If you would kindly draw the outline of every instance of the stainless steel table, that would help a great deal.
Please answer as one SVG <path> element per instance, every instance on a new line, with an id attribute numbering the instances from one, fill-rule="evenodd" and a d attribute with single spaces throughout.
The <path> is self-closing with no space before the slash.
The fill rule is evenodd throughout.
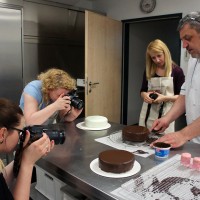
<path id="1" fill-rule="evenodd" d="M 64 145 L 56 145 L 54 149 L 45 157 L 39 160 L 36 164 L 40 167 L 60 180 L 76 189 L 77 191 L 91 199 L 109 200 L 118 199 L 113 195 L 110 192 L 119 187 L 124 183 L 133 178 L 138 177 L 140 173 L 142 173 L 151 168 L 155 166 L 161 162 L 154 159 L 154 155 L 144 158 L 136 155 L 136 159 L 141 165 L 141 170 L 138 174 L 125 178 L 109 178 L 98 175 L 91 171 L 90 166 L 91 161 L 98 157 L 98 154 L 102 151 L 108 149 L 112 149 L 112 147 L 96 142 L 94 139 L 106 136 L 114 132 L 122 129 L 123 125 L 111 123 L 111 128 L 106 130 L 98 131 L 87 131 L 76 128 L 76 124 L 82 121 L 85 119 L 78 119 L 74 122 L 62 124 L 51 125 L 55 128 L 64 128 L 66 131 L 66 137 Z M 178 153 L 181 153 L 187 151 L 191 153 L 193 157 L 195 156 L 199 156 L 200 149 L 200 145 L 188 142 L 183 147 L 176 149 L 170 151 L 170 157 Z"/>

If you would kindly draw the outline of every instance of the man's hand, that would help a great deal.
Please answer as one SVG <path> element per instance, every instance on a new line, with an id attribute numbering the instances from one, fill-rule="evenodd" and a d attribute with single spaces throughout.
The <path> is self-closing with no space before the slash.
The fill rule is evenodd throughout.
<path id="1" fill-rule="evenodd" d="M 176 148 L 182 146 L 185 142 L 186 144 L 187 140 L 184 136 L 180 131 L 176 132 L 169 133 L 163 136 L 149 145 L 152 147 L 153 147 L 153 144 L 157 142 L 163 142 L 171 145 L 172 148 Z"/>

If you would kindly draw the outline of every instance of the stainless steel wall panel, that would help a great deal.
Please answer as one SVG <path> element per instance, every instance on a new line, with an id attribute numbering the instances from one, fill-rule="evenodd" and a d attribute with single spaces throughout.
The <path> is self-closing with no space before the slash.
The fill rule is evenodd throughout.
<path id="1" fill-rule="evenodd" d="M 24 70 L 24 80 L 25 84 L 26 84 L 37 77 L 38 73 L 52 67 L 60 68 L 67 71 L 68 72 L 75 78 L 84 78 L 84 50 L 83 46 L 74 45 L 70 45 L 54 43 L 25 43 L 24 46 L 24 61 L 25 65 Z"/>
<path id="2" fill-rule="evenodd" d="M 30 2 L 24 2 L 24 35 L 27 36 L 45 37 L 62 38 L 69 39 L 69 41 L 82 41 L 83 43 L 84 37 L 84 13 L 79 11 L 71 10 L 54 6 L 41 4 Z"/>
<path id="3" fill-rule="evenodd" d="M 23 66 L 22 59 L 22 11 L 17 9 L 8 8 L 2 7 L 0 10 L 0 25 L 1 29 L 0 34 L 0 71 L 1 69 L 0 78 L 0 97 L 8 98 L 18 103 L 19 103 L 19 100 L 23 86 L 22 75 L 22 70 Z"/>
<path id="4" fill-rule="evenodd" d="M 84 78 L 84 57 L 85 35 L 85 13 L 81 11 L 73 10 L 63 7 L 56 6 L 33 2 L 29 2 L 25 1 L 24 4 L 24 72 L 23 70 L 24 78 L 24 83 L 26 84 L 37 77 L 40 72 L 52 67 L 60 68 L 65 70 L 71 74 L 75 78 Z"/>

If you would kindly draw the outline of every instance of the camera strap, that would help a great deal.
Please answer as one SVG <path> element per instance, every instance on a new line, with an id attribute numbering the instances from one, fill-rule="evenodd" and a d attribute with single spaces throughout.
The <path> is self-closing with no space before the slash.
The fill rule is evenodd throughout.
<path id="1" fill-rule="evenodd" d="M 162 102 L 160 106 L 159 111 L 158 119 L 162 117 L 163 110 L 164 106 L 164 102 Z"/>
<path id="2" fill-rule="evenodd" d="M 13 168 L 13 172 L 15 179 L 18 175 L 21 163 L 22 156 L 23 150 L 23 142 L 19 141 L 21 142 L 19 143 L 17 149 L 15 153 Z"/>
<path id="3" fill-rule="evenodd" d="M 147 110 L 145 118 L 145 125 L 147 128 L 147 122 L 150 112 L 151 108 L 151 104 L 148 104 Z"/>
<path id="4" fill-rule="evenodd" d="M 147 122 L 150 112 L 151 108 L 151 104 L 148 104 L 147 110 L 145 118 L 145 125 L 147 128 Z M 162 102 L 159 109 L 158 115 L 158 119 L 162 117 L 164 105 L 164 102 Z"/>

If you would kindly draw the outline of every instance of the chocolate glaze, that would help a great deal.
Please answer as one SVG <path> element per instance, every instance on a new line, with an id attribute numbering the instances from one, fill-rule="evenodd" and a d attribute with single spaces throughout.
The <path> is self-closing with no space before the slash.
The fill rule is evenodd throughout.
<path id="1" fill-rule="evenodd" d="M 124 128 L 123 127 L 122 134 L 122 140 L 124 141 L 139 142 L 143 142 L 147 140 L 149 134 L 149 130 L 145 127 L 141 126 L 128 126 Z"/>
<path id="2" fill-rule="evenodd" d="M 171 145 L 166 143 L 160 142 L 156 142 L 158 143 L 154 143 L 154 146 L 160 148 L 167 148 L 171 147 Z"/>
<path id="3" fill-rule="evenodd" d="M 133 154 L 127 151 L 121 150 L 108 150 L 101 152 L 99 155 L 99 166 L 103 171 L 115 173 L 121 173 L 129 171 L 131 169 L 132 169 L 135 159 Z"/>
<path id="4" fill-rule="evenodd" d="M 146 141 L 149 145 L 150 144 L 158 139 L 158 137 L 153 138 L 155 137 L 148 137 Z"/>

